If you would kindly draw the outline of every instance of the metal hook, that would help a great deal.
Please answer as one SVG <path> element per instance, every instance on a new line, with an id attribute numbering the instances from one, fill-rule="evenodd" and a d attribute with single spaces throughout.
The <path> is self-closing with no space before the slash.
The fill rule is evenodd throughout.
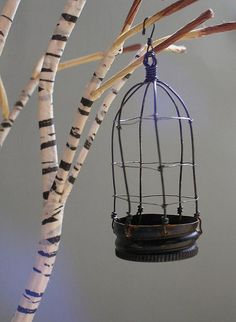
<path id="1" fill-rule="evenodd" d="M 142 36 L 143 35 L 147 34 L 146 33 L 146 22 L 148 19 L 148 17 L 146 17 L 143 22 Z M 152 30 L 151 34 L 149 38 L 150 40 L 152 38 L 155 30 L 155 24 L 153 24 Z"/>

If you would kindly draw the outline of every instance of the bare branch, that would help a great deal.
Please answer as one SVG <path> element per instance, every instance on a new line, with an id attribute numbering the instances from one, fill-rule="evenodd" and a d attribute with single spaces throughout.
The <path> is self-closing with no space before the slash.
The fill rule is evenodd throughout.
<path id="1" fill-rule="evenodd" d="M 168 16 L 194 3 L 199 0 L 180 0 L 158 12 L 151 17 L 146 20 L 145 25 L 147 27 Z M 132 28 L 128 31 L 122 34 L 117 38 L 112 47 L 112 51 L 118 49 L 123 42 L 129 38 L 133 36 L 139 32 L 142 31 L 143 27 L 143 22 L 139 24 Z"/>
<path id="2" fill-rule="evenodd" d="M 8 118 L 9 116 L 9 107 L 7 95 L 3 82 L 1 76 L 0 77 L 0 107 L 2 110 L 2 115 L 4 120 Z"/>
<path id="3" fill-rule="evenodd" d="M 134 0 L 133 5 L 132 5 L 125 21 L 123 27 L 121 31 L 121 33 L 125 32 L 125 31 L 130 29 L 130 26 L 132 26 L 134 20 L 140 8 L 142 1 L 143 0 Z"/>
<path id="4" fill-rule="evenodd" d="M 213 10 L 209 9 L 206 11 L 198 17 L 182 28 L 166 39 L 157 45 L 154 49 L 157 52 L 161 52 L 175 42 L 183 38 L 183 37 L 197 26 L 201 24 L 209 19 L 213 17 Z M 123 78 L 124 77 L 128 74 L 132 73 L 141 65 L 143 60 L 143 56 L 142 56 L 129 65 L 124 69 L 119 72 L 109 80 L 106 82 L 98 89 L 92 93 L 92 99 L 95 100 L 97 99 L 109 88 L 119 79 Z"/>
<path id="5" fill-rule="evenodd" d="M 189 39 L 197 38 L 214 34 L 219 33 L 225 32 L 232 31 L 236 30 L 236 22 L 234 21 L 232 22 L 224 23 L 208 27 L 204 28 L 200 28 L 196 30 L 194 30 L 188 34 L 183 38 L 184 40 Z"/>

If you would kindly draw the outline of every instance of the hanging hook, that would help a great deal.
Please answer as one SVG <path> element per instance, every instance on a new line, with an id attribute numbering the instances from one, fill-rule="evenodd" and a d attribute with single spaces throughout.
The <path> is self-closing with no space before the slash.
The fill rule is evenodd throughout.
<path id="1" fill-rule="evenodd" d="M 151 46 L 152 42 L 152 38 L 155 30 L 155 26 L 156 27 L 154 23 L 152 26 L 152 31 L 150 37 L 148 39 L 148 46 Z M 145 35 L 146 33 L 146 22 L 148 19 L 148 17 L 144 19 L 143 22 L 143 26 L 142 35 Z"/>
<path id="2" fill-rule="evenodd" d="M 146 17 L 143 22 L 142 36 L 143 35 L 147 34 L 146 33 L 146 25 L 145 27 L 146 23 L 146 22 L 148 18 L 149 17 Z"/>

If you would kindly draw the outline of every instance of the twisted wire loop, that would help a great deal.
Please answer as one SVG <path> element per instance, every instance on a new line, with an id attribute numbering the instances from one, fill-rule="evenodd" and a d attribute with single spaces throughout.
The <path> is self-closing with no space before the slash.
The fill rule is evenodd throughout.
<path id="1" fill-rule="evenodd" d="M 157 78 L 157 61 L 155 53 L 152 49 L 151 51 L 147 51 L 144 57 L 143 63 L 145 67 L 146 71 L 146 77 L 145 82 L 154 82 Z"/>
<path id="2" fill-rule="evenodd" d="M 157 76 L 157 58 L 152 46 L 152 41 L 149 37 L 147 51 L 144 57 L 143 63 L 146 71 L 145 80 L 133 86 L 125 95 L 113 122 L 112 134 L 111 141 L 112 159 L 113 199 L 113 203 L 112 222 L 118 219 L 117 208 L 117 200 L 126 201 L 128 206 L 126 213 L 126 227 L 132 222 L 132 216 L 139 216 L 138 224 L 142 224 L 142 218 L 146 213 L 146 206 L 162 207 L 162 224 L 164 228 L 169 222 L 167 207 L 177 205 L 175 215 L 179 217 L 180 223 L 183 215 L 183 205 L 189 202 L 195 203 L 195 210 L 194 217 L 198 219 L 200 233 L 202 232 L 200 214 L 198 207 L 198 198 L 196 181 L 195 162 L 195 154 L 192 121 L 186 105 L 179 95 L 167 84 L 159 80 Z M 172 120 L 178 122 L 179 157 L 177 162 L 163 162 L 162 157 L 163 151 L 161 151 L 161 131 L 159 127 L 159 122 Z M 136 160 L 127 160 L 127 152 L 124 145 L 129 137 L 122 132 L 123 127 L 128 127 L 137 124 L 138 128 L 138 156 Z M 154 159 L 144 162 L 144 152 L 143 131 L 144 121 L 153 122 L 153 126 L 149 126 L 154 132 Z M 147 194 L 143 186 L 144 179 L 144 170 L 148 169 L 157 172 L 159 177 L 159 184 L 161 188 L 161 194 Z M 178 193 L 172 195 L 166 193 L 165 170 L 179 168 L 178 183 Z M 140 103 L 140 110 L 138 114 L 132 117 L 124 118 L 124 114 L 127 109 L 127 104 L 134 95 L 142 89 L 144 87 L 144 93 Z M 183 186 L 183 170 L 186 166 L 192 168 L 193 196 L 187 196 L 182 194 Z M 175 112 L 175 116 L 163 116 L 159 114 L 159 109 L 157 90 L 165 94 L 167 102 Z M 189 128 L 190 138 L 190 146 L 191 160 L 184 160 L 184 141 L 183 126 L 186 121 Z M 138 194 L 133 194 L 130 188 L 131 183 L 129 182 L 127 173 L 133 169 L 137 169 L 138 187 Z M 122 168 L 124 184 L 126 193 L 118 193 L 117 189 L 116 168 Z M 146 106 L 151 104 L 146 102 L 150 91 L 153 97 L 153 113 L 147 115 Z M 116 135 L 118 140 L 118 152 L 120 156 L 120 161 L 115 160 L 115 144 L 114 142 Z M 150 201 L 151 196 L 160 200 Z M 170 200 L 175 197 L 176 201 Z M 131 145 L 130 150 L 133 150 Z"/>

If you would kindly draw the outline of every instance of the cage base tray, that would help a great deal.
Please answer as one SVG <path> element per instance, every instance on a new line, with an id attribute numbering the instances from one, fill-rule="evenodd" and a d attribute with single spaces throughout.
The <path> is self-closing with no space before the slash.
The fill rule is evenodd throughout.
<path id="1" fill-rule="evenodd" d="M 114 220 L 113 226 L 113 230 L 116 235 L 116 256 L 125 260 L 140 262 L 165 262 L 176 261 L 194 257 L 198 252 L 196 241 L 199 237 L 201 233 L 197 228 L 199 223 L 197 218 L 194 217 L 184 216 L 179 221 L 179 217 L 174 215 L 169 215 L 169 224 L 163 225 L 162 222 L 162 215 L 158 214 L 143 214 L 141 220 L 137 215 L 132 217 L 132 220 L 130 224 L 126 224 L 126 217 Z"/>
<path id="2" fill-rule="evenodd" d="M 139 254 L 124 252 L 120 251 L 116 249 L 115 252 L 116 256 L 121 259 L 130 261 L 141 262 L 169 262 L 182 260 L 190 258 L 196 256 L 198 252 L 198 248 L 196 244 L 190 248 L 179 251 L 163 253 L 155 254 Z"/>

